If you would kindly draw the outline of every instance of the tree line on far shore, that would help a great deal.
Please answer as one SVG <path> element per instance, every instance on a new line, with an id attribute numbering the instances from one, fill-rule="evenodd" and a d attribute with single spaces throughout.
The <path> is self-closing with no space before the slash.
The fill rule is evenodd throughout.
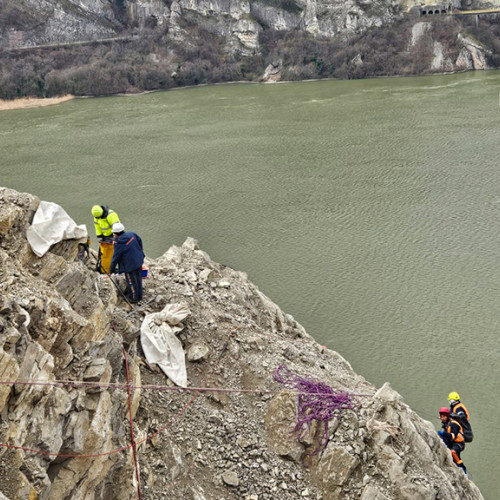
<path id="1" fill-rule="evenodd" d="M 405 19 L 386 26 L 373 28 L 354 38 L 321 39 L 298 30 L 284 32 L 268 29 L 260 32 L 260 53 L 250 56 L 228 53 L 223 39 L 201 27 L 192 27 L 189 43 L 169 42 L 164 30 L 155 27 L 143 29 L 137 38 L 119 42 L 16 51 L 0 50 L 0 99 L 12 99 L 25 96 L 52 97 L 66 94 L 95 96 L 137 92 L 201 84 L 235 81 L 260 81 L 267 65 L 281 63 L 281 80 L 298 80 L 324 78 L 355 79 L 382 76 L 430 74 L 430 64 L 433 58 L 434 40 L 440 41 L 444 48 L 446 56 L 455 61 L 461 49 L 458 34 L 465 32 L 492 51 L 487 60 L 491 67 L 500 67 L 500 24 L 490 20 L 481 20 L 477 26 L 472 20 L 443 16 L 432 20 L 431 29 L 415 45 L 410 47 L 411 31 L 415 20 Z"/>

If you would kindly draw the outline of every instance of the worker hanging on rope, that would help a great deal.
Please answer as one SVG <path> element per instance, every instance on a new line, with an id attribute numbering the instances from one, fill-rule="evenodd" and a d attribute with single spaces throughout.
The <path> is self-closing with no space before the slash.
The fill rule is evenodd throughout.
<path id="1" fill-rule="evenodd" d="M 119 218 L 117 213 L 105 205 L 94 205 L 91 211 L 94 218 L 94 224 L 97 237 L 99 241 L 99 251 L 96 266 L 96 270 L 103 274 L 109 273 L 109 268 L 113 253 L 113 236 L 112 227 L 114 223 L 120 222 Z"/>
<path id="2" fill-rule="evenodd" d="M 462 426 L 464 438 L 466 443 L 472 442 L 473 438 L 473 434 L 470 422 L 470 416 L 468 411 L 464 404 L 460 400 L 460 395 L 454 391 L 449 393 L 448 400 L 450 405 L 451 417 L 455 420 Z"/>
<path id="3" fill-rule="evenodd" d="M 451 452 L 454 463 L 459 467 L 467 474 L 467 470 L 460 457 L 461 452 L 465 449 L 465 440 L 463 434 L 463 430 L 460 424 L 452 418 L 450 409 L 446 407 L 439 408 L 439 414 L 442 425 L 442 429 L 437 432 Z"/>
<path id="4" fill-rule="evenodd" d="M 127 281 L 127 289 L 125 293 L 129 292 L 131 298 L 129 303 L 136 303 L 142 300 L 143 295 L 142 280 L 142 266 L 144 262 L 144 255 L 142 241 L 140 237 L 135 233 L 130 231 L 126 232 L 123 224 L 119 223 L 113 224 L 113 231 L 115 238 L 115 247 L 113 256 L 111 261 L 109 274 L 113 274 L 118 268 L 118 273 L 125 273 Z"/>

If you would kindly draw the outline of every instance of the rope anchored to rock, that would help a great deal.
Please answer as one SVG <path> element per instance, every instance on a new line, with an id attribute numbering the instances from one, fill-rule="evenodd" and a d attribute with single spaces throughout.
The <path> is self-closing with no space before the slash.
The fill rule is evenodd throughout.
<path id="1" fill-rule="evenodd" d="M 324 429 L 317 446 L 308 456 L 314 456 L 323 450 L 328 442 L 328 424 L 332 419 L 341 417 L 343 412 L 359 407 L 359 403 L 353 393 L 334 389 L 323 382 L 302 377 L 292 372 L 282 364 L 273 372 L 273 378 L 287 388 L 296 390 L 298 394 L 297 415 L 293 434 L 299 441 L 309 432 L 314 421 L 323 423 Z"/>

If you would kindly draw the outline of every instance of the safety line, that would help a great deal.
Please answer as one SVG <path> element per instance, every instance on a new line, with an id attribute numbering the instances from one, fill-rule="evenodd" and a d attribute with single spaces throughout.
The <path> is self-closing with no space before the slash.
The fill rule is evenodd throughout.
<path id="1" fill-rule="evenodd" d="M 128 389 L 128 388 L 140 390 L 154 390 L 170 392 L 210 392 L 231 393 L 254 394 L 279 394 L 283 390 L 251 389 L 238 389 L 196 386 L 192 387 L 167 386 L 157 385 L 130 385 L 111 383 L 106 383 L 98 384 L 91 382 L 68 381 L 56 380 L 52 382 L 22 381 L 10 381 L 0 380 L 0 384 L 13 385 L 24 385 L 66 387 L 95 389 L 95 388 L 118 389 Z M 353 393 L 354 397 L 371 397 L 372 394 Z M 308 395 L 311 393 L 295 391 L 297 395 Z M 315 393 L 315 395 L 322 396 L 327 396 L 332 393 Z"/>
<path id="2" fill-rule="evenodd" d="M 128 362 L 127 354 L 124 346 L 122 345 L 125 361 L 126 374 L 127 382 L 128 404 L 129 408 L 129 417 L 130 427 L 131 441 L 134 461 L 137 483 L 138 496 L 139 500 L 141 500 L 141 496 L 140 479 L 139 470 L 136 451 L 136 445 L 134 437 L 133 423 L 132 406 L 131 396 L 130 379 L 129 369 Z"/>
<path id="3" fill-rule="evenodd" d="M 177 420 L 193 403 L 200 395 L 202 393 L 202 389 L 208 382 L 213 373 L 219 365 L 221 358 L 227 347 L 228 341 L 226 341 L 217 361 L 212 368 L 205 379 L 199 391 L 195 393 L 182 409 L 169 421 L 163 426 L 155 432 L 147 436 L 143 439 L 135 443 L 135 446 L 137 446 L 157 435 Z M 0 447 L 16 449 L 46 456 L 50 456 L 64 458 L 93 458 L 107 456 L 124 451 L 129 450 L 134 444 L 128 446 L 106 452 L 94 454 L 80 455 L 60 454 L 45 452 L 21 446 L 0 443 Z"/>
<path id="4" fill-rule="evenodd" d="M 274 391 L 245 389 L 239 390 L 231 389 L 207 388 L 208 381 L 218 366 L 227 347 L 230 338 L 236 334 L 236 330 L 249 329 L 242 327 L 236 327 L 236 329 L 230 332 L 225 342 L 217 360 L 200 387 L 190 388 L 159 386 L 131 386 L 127 354 L 125 348 L 122 344 L 125 361 L 127 384 L 97 384 L 90 382 L 60 381 L 48 382 L 16 381 L 0 381 L 1 385 L 8 385 L 69 386 L 83 388 L 126 388 L 128 396 L 129 416 L 131 445 L 118 449 L 103 453 L 83 455 L 57 454 L 45 452 L 25 447 L 0 443 L 0 447 L 16 449 L 43 455 L 64 458 L 92 458 L 106 456 L 132 448 L 137 484 L 138 499 L 141 500 L 140 476 L 137 455 L 137 446 L 156 436 L 178 419 L 194 402 L 203 392 L 210 392 L 276 394 L 282 391 Z M 196 392 L 179 412 L 169 421 L 155 432 L 147 436 L 139 442 L 135 442 L 133 423 L 131 389 L 148 390 L 155 390 L 191 392 Z M 315 340 L 301 339 L 287 339 L 281 338 L 276 334 L 260 333 L 266 337 L 289 342 L 315 343 Z M 113 284 L 120 290 L 109 275 L 108 276 Z M 113 321 L 110 326 L 116 332 Z M 323 352 L 327 346 L 321 346 Z M 122 297 L 128 302 L 125 296 Z"/>
<path id="5" fill-rule="evenodd" d="M 284 391 L 240 390 L 218 390 L 214 388 L 207 388 L 200 387 L 190 390 L 197 391 L 181 410 L 168 422 L 154 433 L 135 443 L 136 447 L 155 436 L 174 423 L 201 394 L 206 391 L 242 393 L 273 394 L 278 394 Z M 95 454 L 81 455 L 58 454 L 40 451 L 25 447 L 0 443 L 0 447 L 11 448 L 48 456 L 67 458 L 94 458 L 106 456 L 128 450 L 133 446 L 131 445 L 110 451 Z M 354 393 L 353 397 L 373 397 L 373 394 L 368 394 Z M 316 396 L 331 396 L 331 393 L 315 393 Z M 310 393 L 296 392 L 297 395 L 308 395 Z M 139 389 L 143 386 L 132 386 L 131 384 L 130 388 L 135 388 Z M 179 389 L 188 390 L 183 388 L 175 388 Z M 207 376 L 206 382 L 209 381 Z"/>
<path id="6" fill-rule="evenodd" d="M 105 388 L 151 390 L 186 392 L 196 392 L 182 409 L 169 421 L 155 432 L 136 443 L 135 446 L 139 445 L 157 435 L 177 420 L 194 402 L 203 392 L 208 392 L 260 394 L 280 394 L 282 390 L 273 391 L 258 389 L 234 389 L 207 387 L 206 386 L 211 376 L 219 364 L 223 353 L 227 347 L 229 339 L 236 334 L 236 330 L 240 331 L 250 329 L 247 327 L 235 327 L 229 334 L 217 361 L 209 373 L 200 387 L 196 387 L 186 388 L 174 386 L 160 386 L 152 385 L 140 386 L 111 383 L 103 384 L 98 384 L 91 382 L 66 381 L 62 380 L 51 382 L 17 381 L 8 381 L 0 380 L 0 384 L 19 385 L 62 386 L 70 386 L 76 388 Z M 65 458 L 93 458 L 106 456 L 128 450 L 134 446 L 134 444 L 124 447 L 106 452 L 96 454 L 80 455 L 71 455 L 50 453 L 19 446 L 0 443 L 0 447 L 17 449 L 47 456 L 51 456 Z M 266 337 L 287 342 L 316 343 L 314 340 L 304 339 L 288 339 L 280 337 L 276 334 L 269 334 L 260 332 L 259 334 Z M 354 394 L 355 397 L 372 397 L 372 394 Z M 331 396 L 331 393 L 318 393 L 317 396 Z M 303 395 L 308 393 L 297 392 L 297 395 Z M 323 352 L 327 346 L 321 346 Z"/>

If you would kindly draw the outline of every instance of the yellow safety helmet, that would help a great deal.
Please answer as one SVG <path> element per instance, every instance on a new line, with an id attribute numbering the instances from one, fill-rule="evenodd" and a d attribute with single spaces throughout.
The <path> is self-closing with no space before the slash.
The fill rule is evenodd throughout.
<path id="1" fill-rule="evenodd" d="M 460 399 L 460 397 L 458 393 L 456 392 L 450 392 L 448 396 L 448 400 L 452 400 L 459 401 Z"/>
<path id="2" fill-rule="evenodd" d="M 94 205 L 91 211 L 93 216 L 97 218 L 101 216 L 102 215 L 104 211 L 102 207 L 99 205 Z"/>

